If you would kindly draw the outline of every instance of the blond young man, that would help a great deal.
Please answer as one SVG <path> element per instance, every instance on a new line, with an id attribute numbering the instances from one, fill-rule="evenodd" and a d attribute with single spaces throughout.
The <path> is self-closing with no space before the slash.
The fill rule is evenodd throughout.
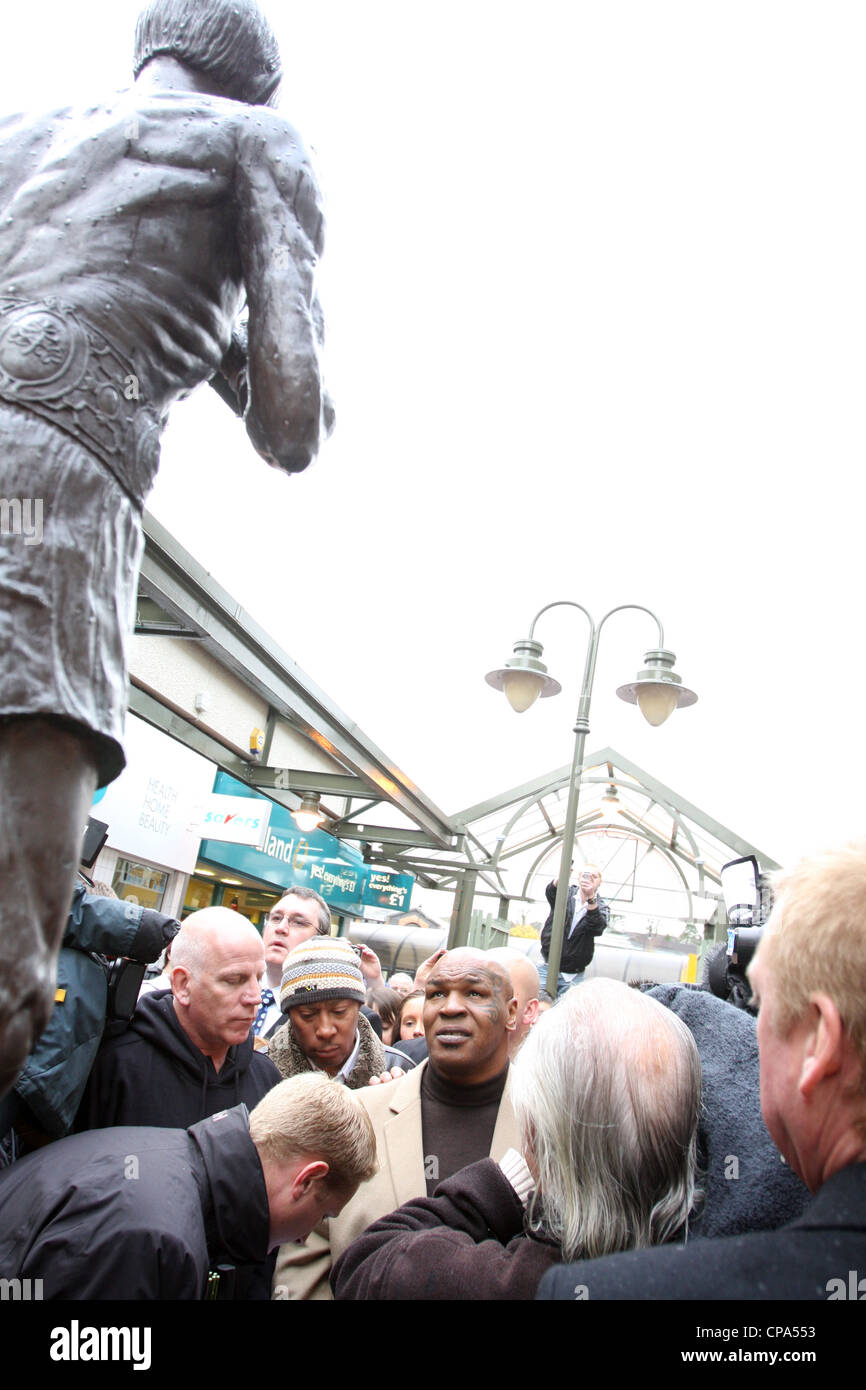
<path id="1" fill-rule="evenodd" d="M 191 1299 L 251 1296 L 240 1276 L 242 1268 L 263 1265 L 269 1250 L 284 1242 L 302 1241 L 321 1218 L 335 1215 L 377 1168 L 375 1138 L 370 1120 L 351 1093 L 318 1076 L 304 1076 L 280 1083 L 250 1113 L 243 1104 L 224 1110 L 186 1129 L 124 1128 L 77 1135 L 46 1147 L 13 1165 L 0 1179 L 0 1279 L 41 1279 L 41 1297 L 48 1299 Z"/>

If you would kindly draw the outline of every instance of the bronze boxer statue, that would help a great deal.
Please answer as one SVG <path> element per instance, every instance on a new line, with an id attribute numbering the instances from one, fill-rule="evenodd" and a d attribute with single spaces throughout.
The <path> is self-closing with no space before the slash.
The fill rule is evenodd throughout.
<path id="1" fill-rule="evenodd" d="M 171 404 L 208 380 L 240 416 L 257 451 L 270 463 L 293 473 L 309 465 L 334 420 L 318 366 L 322 323 L 313 281 L 324 229 L 317 185 L 298 135 L 270 106 L 282 77 L 276 40 L 253 0 L 155 0 L 139 17 L 135 43 L 135 85 L 103 105 L 0 120 L 0 504 L 0 756 L 0 1095 L 9 1087 L 51 1011 L 57 953 L 93 793 L 125 766 L 121 740 L 126 702 L 125 640 L 132 618 L 142 542 L 141 509 L 157 469 L 160 435 Z"/>

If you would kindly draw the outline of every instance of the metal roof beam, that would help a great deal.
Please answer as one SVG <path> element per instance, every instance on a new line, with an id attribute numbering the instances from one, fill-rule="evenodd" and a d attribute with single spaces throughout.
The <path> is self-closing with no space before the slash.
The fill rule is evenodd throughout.
<path id="1" fill-rule="evenodd" d="M 420 857 L 413 857 L 404 861 L 400 861 L 400 871 L 438 873 L 449 878 L 456 874 L 463 874 L 469 870 L 482 872 L 491 866 L 479 865 L 468 866 L 464 861 L 426 860 Z"/>
<path id="2" fill-rule="evenodd" d="M 332 774 L 318 771 L 300 770 L 256 765 L 249 768 L 246 780 L 253 786 L 263 790 L 283 790 L 301 793 L 306 792 L 317 792 L 329 796 L 356 797 L 366 794 L 368 784 L 360 778 L 345 774 Z"/>
<path id="3" fill-rule="evenodd" d="M 721 881 L 717 873 L 713 870 L 703 861 L 699 864 L 693 857 L 677 845 L 672 847 L 641 820 L 623 808 L 621 812 L 623 819 L 636 827 L 645 838 L 657 848 L 663 849 L 672 857 L 679 858 L 696 872 L 704 875 L 720 886 Z"/>
<path id="4" fill-rule="evenodd" d="M 546 833 L 535 836 L 500 854 L 497 862 L 500 863 L 542 845 L 554 845 L 561 841 L 563 832 L 561 828 L 552 834 Z M 594 810 L 578 816 L 575 828 L 576 833 L 601 818 L 602 814 L 599 810 Z"/>
<path id="5" fill-rule="evenodd" d="M 381 804 L 379 798 L 372 800 L 364 800 L 362 804 L 347 811 L 335 825 L 351 824 L 357 816 Z"/>
<path id="6" fill-rule="evenodd" d="M 148 512 L 144 517 L 145 547 L 139 584 L 141 593 L 155 601 L 185 629 L 200 634 L 204 649 L 327 753 L 358 776 L 372 791 L 384 797 L 442 846 L 449 847 L 455 828 L 451 820 L 396 767 L 242 608 Z"/>
<path id="7" fill-rule="evenodd" d="M 611 750 L 610 755 L 618 767 L 639 781 L 646 790 L 660 802 L 666 802 L 673 806 L 680 816 L 692 821 L 703 831 L 735 851 L 739 857 L 754 854 L 763 868 L 774 869 L 781 867 L 775 860 L 760 851 L 733 831 L 715 820 L 656 779 Z"/>
<path id="8" fill-rule="evenodd" d="M 177 740 L 214 763 L 221 769 L 242 780 L 246 777 L 247 761 L 204 729 L 198 727 L 182 714 L 158 699 L 150 691 L 130 682 L 128 686 L 128 710 L 149 724 Z"/>
<path id="9" fill-rule="evenodd" d="M 523 800 L 534 799 L 554 791 L 567 784 L 571 769 L 569 765 L 564 768 L 511 789 L 453 815 L 452 820 L 462 827 Z M 588 765 L 590 760 L 585 758 L 584 765 Z"/>
<path id="10" fill-rule="evenodd" d="M 632 790 L 641 790 L 667 808 L 672 805 L 681 818 L 685 817 L 706 833 L 730 848 L 738 856 L 754 854 L 764 868 L 772 869 L 780 867 L 776 861 L 650 775 L 611 748 L 607 747 L 584 756 L 583 766 L 586 771 L 605 763 L 614 766 L 640 784 Z M 452 818 L 454 823 L 464 827 L 497 811 L 522 801 L 528 801 L 569 785 L 571 766 L 565 765 L 557 770 L 455 814 Z"/>
<path id="11" fill-rule="evenodd" d="M 346 840 L 355 840 L 424 849 L 444 849 L 459 853 L 463 850 L 463 835 L 452 836 L 450 843 L 444 845 L 440 839 L 425 835 L 414 829 L 399 829 L 375 825 L 347 823 L 341 829 L 340 838 Z"/>

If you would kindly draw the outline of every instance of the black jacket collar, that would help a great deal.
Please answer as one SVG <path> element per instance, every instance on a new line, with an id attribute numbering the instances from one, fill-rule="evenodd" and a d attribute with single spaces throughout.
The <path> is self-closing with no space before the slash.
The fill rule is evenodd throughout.
<path id="1" fill-rule="evenodd" d="M 249 1113 L 246 1106 L 242 1104 L 228 1110 L 224 1110 L 190 1127 L 187 1133 L 200 1152 L 206 1175 L 208 1188 L 203 1202 L 208 1250 L 212 1262 L 221 1257 L 237 1264 L 259 1263 L 267 1257 L 269 1243 L 270 1217 L 265 1180 L 258 1153 L 249 1135 Z"/>

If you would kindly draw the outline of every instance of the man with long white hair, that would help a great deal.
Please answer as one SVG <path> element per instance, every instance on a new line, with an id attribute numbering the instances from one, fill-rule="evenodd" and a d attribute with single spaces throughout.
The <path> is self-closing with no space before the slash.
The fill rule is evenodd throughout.
<path id="1" fill-rule="evenodd" d="M 523 1152 L 512 1150 L 497 1164 L 489 1158 L 472 1165 L 441 1184 L 432 1198 L 414 1200 L 372 1226 L 338 1259 L 331 1279 L 336 1296 L 345 1299 L 531 1299 L 545 1270 L 555 1263 L 662 1243 L 682 1232 L 695 1198 L 696 1138 L 701 1099 L 701 1067 L 694 1039 L 682 1021 L 662 1005 L 617 981 L 595 979 L 568 993 L 533 1029 L 514 1065 L 512 1087 Z"/>
<path id="2" fill-rule="evenodd" d="M 775 905 L 747 974 L 759 1009 L 757 1033 L 760 1067 L 760 1099 L 764 1122 L 781 1156 L 813 1195 L 799 1215 L 774 1229 L 761 1228 L 758 1212 L 750 1228 L 721 1238 L 691 1242 L 686 1250 L 637 1251 L 552 1271 L 543 1280 L 539 1297 L 572 1299 L 577 1285 L 594 1301 L 610 1299 L 755 1300 L 861 1300 L 866 1292 L 866 1030 L 866 842 L 810 856 L 773 878 Z"/>

